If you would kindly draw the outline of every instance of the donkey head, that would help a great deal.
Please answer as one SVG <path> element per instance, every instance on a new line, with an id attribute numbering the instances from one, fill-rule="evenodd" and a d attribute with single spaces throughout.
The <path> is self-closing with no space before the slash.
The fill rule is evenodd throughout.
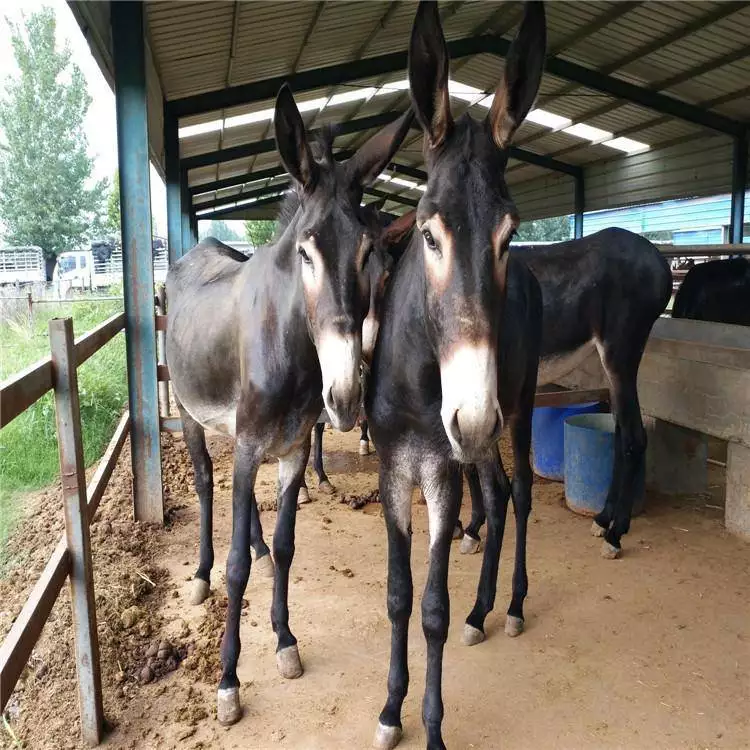
<path id="1" fill-rule="evenodd" d="M 541 2 L 527 3 L 522 24 L 506 58 L 504 78 L 497 88 L 489 115 L 481 122 L 466 114 L 454 121 L 449 102 L 449 59 L 436 3 L 423 1 L 419 6 L 412 31 L 409 54 L 409 77 L 412 106 L 424 132 L 424 148 L 428 174 L 426 189 L 417 209 L 417 229 L 422 232 L 428 329 L 440 366 L 442 395 L 441 418 L 456 457 L 464 461 L 487 451 L 502 429 L 503 416 L 497 399 L 497 344 L 502 321 L 507 275 L 508 245 L 519 221 L 504 178 L 510 140 L 533 104 L 541 79 L 545 54 L 545 13 Z"/>
<path id="2" fill-rule="evenodd" d="M 325 406 L 335 426 L 345 432 L 354 426 L 361 399 L 359 374 L 362 346 L 362 324 L 369 306 L 369 282 L 368 263 L 375 239 L 361 208 L 363 187 L 372 183 L 391 159 L 408 131 L 413 115 L 408 112 L 369 140 L 346 162 L 334 161 L 330 140 L 314 153 L 315 143 L 308 138 L 304 125 L 289 88 L 285 84 L 277 97 L 275 115 L 275 131 L 278 149 L 284 165 L 291 177 L 299 200 L 299 208 L 288 229 L 297 248 L 299 268 L 309 332 L 317 351 L 322 377 L 322 393 Z"/>

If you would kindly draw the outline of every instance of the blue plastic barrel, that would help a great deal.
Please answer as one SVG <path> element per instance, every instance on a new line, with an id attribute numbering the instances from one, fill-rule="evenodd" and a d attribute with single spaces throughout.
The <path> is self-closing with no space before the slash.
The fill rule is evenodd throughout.
<path id="1" fill-rule="evenodd" d="M 566 505 L 574 512 L 585 515 L 594 515 L 603 510 L 613 475 L 615 422 L 612 414 L 584 414 L 566 418 L 564 426 L 564 460 Z"/>
<path id="2" fill-rule="evenodd" d="M 580 414 L 595 413 L 600 411 L 600 404 L 596 402 L 589 402 L 566 407 L 538 407 L 533 410 L 532 430 L 533 470 L 538 476 L 557 481 L 563 481 L 564 475 L 564 425 L 566 418 Z"/>

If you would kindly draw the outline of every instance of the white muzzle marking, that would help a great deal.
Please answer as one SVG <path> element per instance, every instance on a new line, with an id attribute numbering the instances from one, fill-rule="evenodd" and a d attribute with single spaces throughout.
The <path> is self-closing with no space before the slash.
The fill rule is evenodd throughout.
<path id="1" fill-rule="evenodd" d="M 349 335 L 343 336 L 333 332 L 322 333 L 317 349 L 322 375 L 322 392 L 325 406 L 336 430 L 347 431 L 352 429 L 359 411 L 361 392 L 359 372 L 361 357 L 361 342 L 359 337 Z"/>
<path id="2" fill-rule="evenodd" d="M 497 367 L 495 353 L 485 344 L 459 346 L 440 364 L 442 395 L 441 416 L 446 433 L 456 456 L 460 460 L 466 460 L 490 450 L 493 441 L 502 427 L 503 419 L 497 396 Z"/>

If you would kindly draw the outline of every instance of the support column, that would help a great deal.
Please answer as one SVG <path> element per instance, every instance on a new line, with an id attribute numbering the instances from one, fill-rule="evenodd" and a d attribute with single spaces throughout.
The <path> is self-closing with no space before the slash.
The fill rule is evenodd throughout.
<path id="1" fill-rule="evenodd" d="M 169 260 L 170 265 L 182 256 L 183 252 L 181 220 L 181 204 L 178 121 L 165 101 L 164 110 L 164 135 L 168 234 Z"/>
<path id="2" fill-rule="evenodd" d="M 735 137 L 733 144 L 732 181 L 731 214 L 729 232 L 729 243 L 743 243 L 743 233 L 745 194 L 747 187 L 748 153 L 748 131 L 746 130 L 739 136 Z"/>
<path id="3" fill-rule="evenodd" d="M 738 443 L 729 442 L 727 453 L 726 492 L 725 521 L 728 530 L 750 540 L 750 448 Z"/>
<path id="4" fill-rule="evenodd" d="M 574 238 L 578 239 L 583 237 L 583 225 L 585 205 L 585 188 L 583 170 L 579 174 L 574 177 Z"/>
<path id="5" fill-rule="evenodd" d="M 114 57 L 122 236 L 126 342 L 131 426 L 131 452 L 135 518 L 142 522 L 163 523 L 163 507 L 157 376 L 157 363 L 154 309 L 154 283 L 151 238 L 148 133 L 143 4 L 118 0 L 111 3 L 111 23 Z"/>
<path id="6" fill-rule="evenodd" d="M 181 225 L 182 243 L 183 255 L 190 250 L 193 246 L 191 239 L 190 216 L 190 209 L 191 199 L 188 190 L 188 175 L 187 170 L 181 168 L 180 173 L 181 214 Z"/>
<path id="7" fill-rule="evenodd" d="M 704 492 L 707 486 L 707 439 L 704 434 L 658 419 L 644 420 L 648 427 L 647 460 L 647 484 L 657 490 L 667 494 L 676 494 Z"/>

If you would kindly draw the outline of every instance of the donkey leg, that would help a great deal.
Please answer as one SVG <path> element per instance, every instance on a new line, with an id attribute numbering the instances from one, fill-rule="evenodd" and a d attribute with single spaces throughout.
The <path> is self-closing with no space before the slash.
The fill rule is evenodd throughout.
<path id="1" fill-rule="evenodd" d="M 512 584 L 512 597 L 506 618 L 505 633 L 513 638 L 522 632 L 524 623 L 523 605 L 528 589 L 528 579 L 526 565 L 526 547 L 528 518 L 531 511 L 532 497 L 531 492 L 533 477 L 529 458 L 531 441 L 531 417 L 532 399 L 526 416 L 518 416 L 511 425 L 511 437 L 514 456 L 514 471 L 511 486 L 511 491 L 515 517 L 516 533 L 515 563 Z"/>
<path id="2" fill-rule="evenodd" d="M 330 495 L 335 493 L 335 488 L 330 481 L 323 467 L 323 441 L 324 423 L 320 422 L 315 425 L 314 431 L 313 452 L 313 467 L 317 475 L 319 483 L 319 489 L 323 492 Z"/>
<path id="3" fill-rule="evenodd" d="M 642 421 L 636 383 L 636 373 L 614 384 L 617 395 L 617 408 L 620 437 L 621 470 L 618 483 L 619 490 L 611 524 L 605 533 L 601 553 L 607 559 L 617 558 L 621 553 L 621 537 L 629 531 L 635 497 L 643 491 L 645 476 L 646 433 Z"/>
<path id="4" fill-rule="evenodd" d="M 369 441 L 367 420 L 363 418 L 360 424 L 360 432 L 359 455 L 369 455 L 370 451 L 370 445 Z"/>
<path id="5" fill-rule="evenodd" d="M 479 551 L 481 540 L 479 532 L 486 519 L 485 512 L 485 505 L 479 476 L 476 465 L 468 464 L 463 467 L 469 486 L 472 507 L 471 520 L 469 524 L 464 530 L 463 537 L 461 541 L 460 550 L 461 554 L 474 554 Z"/>
<path id="6" fill-rule="evenodd" d="M 271 614 L 272 627 L 278 638 L 276 656 L 277 666 L 281 676 L 290 679 L 300 677 L 303 671 L 298 650 L 297 641 L 289 627 L 288 595 L 289 575 L 295 549 L 295 526 L 298 494 L 310 453 L 310 441 L 308 436 L 302 445 L 279 460 L 279 487 L 278 512 L 273 541 L 276 567 Z"/>
<path id="7" fill-rule="evenodd" d="M 613 475 L 603 510 L 594 517 L 591 528 L 591 534 L 596 537 L 603 537 L 611 525 L 621 489 L 623 457 L 621 431 L 619 420 L 619 414 L 614 406 L 615 425 Z M 611 401 L 615 405 L 615 391 L 611 388 Z"/>
<path id="8" fill-rule="evenodd" d="M 494 606 L 501 549 L 507 512 L 507 505 L 510 492 L 510 485 L 499 455 L 492 460 L 485 462 L 475 468 L 482 489 L 488 522 L 487 535 L 476 599 L 474 607 L 466 620 L 462 641 L 466 645 L 471 646 L 482 642 L 485 638 L 484 627 L 485 619 Z"/>
<path id="9" fill-rule="evenodd" d="M 456 466 L 448 466 L 441 460 L 423 469 L 422 488 L 427 503 L 430 531 L 429 571 L 422 599 L 422 624 L 427 646 L 427 662 L 425 692 L 423 701 L 422 716 L 427 736 L 427 750 L 445 750 L 441 729 L 444 711 L 442 697 L 442 666 L 444 646 L 447 639 L 450 616 L 450 605 L 448 587 L 448 569 L 452 536 L 460 508 L 462 479 L 460 469 Z"/>
<path id="10" fill-rule="evenodd" d="M 226 577 L 228 605 L 224 634 L 221 647 L 221 656 L 223 669 L 217 697 L 217 718 L 222 725 L 229 725 L 238 721 L 242 713 L 239 697 L 239 682 L 236 672 L 240 651 L 240 618 L 243 598 L 250 573 L 251 565 L 250 547 L 252 507 L 256 503 L 253 491 L 255 479 L 262 455 L 244 436 L 238 436 L 235 448 L 233 479 L 233 519 L 231 544 L 227 560 Z"/>
<path id="11" fill-rule="evenodd" d="M 251 546 L 255 554 L 254 572 L 260 576 L 269 578 L 274 576 L 274 567 L 269 548 L 264 539 L 260 515 L 257 507 L 257 503 L 253 503 L 251 510 Z"/>
<path id="12" fill-rule="evenodd" d="M 413 586 L 410 562 L 411 548 L 411 494 L 414 480 L 394 470 L 386 460 L 380 467 L 380 495 L 386 523 L 388 543 L 388 586 L 387 601 L 388 613 L 391 624 L 391 649 L 388 682 L 388 696 L 384 707 L 380 714 L 374 744 L 379 750 L 390 750 L 398 744 L 402 735 L 401 712 L 403 703 L 408 691 L 409 676 L 408 667 L 408 629 L 413 603 Z"/>
<path id="13" fill-rule="evenodd" d="M 198 568 L 194 576 L 190 602 L 194 605 L 201 604 L 210 595 L 210 576 L 214 561 L 214 553 L 212 539 L 213 513 L 213 465 L 206 446 L 205 432 L 202 426 L 192 418 L 182 406 L 178 404 L 183 427 L 183 434 L 190 454 L 194 469 L 194 482 L 200 505 L 200 544 Z"/>

